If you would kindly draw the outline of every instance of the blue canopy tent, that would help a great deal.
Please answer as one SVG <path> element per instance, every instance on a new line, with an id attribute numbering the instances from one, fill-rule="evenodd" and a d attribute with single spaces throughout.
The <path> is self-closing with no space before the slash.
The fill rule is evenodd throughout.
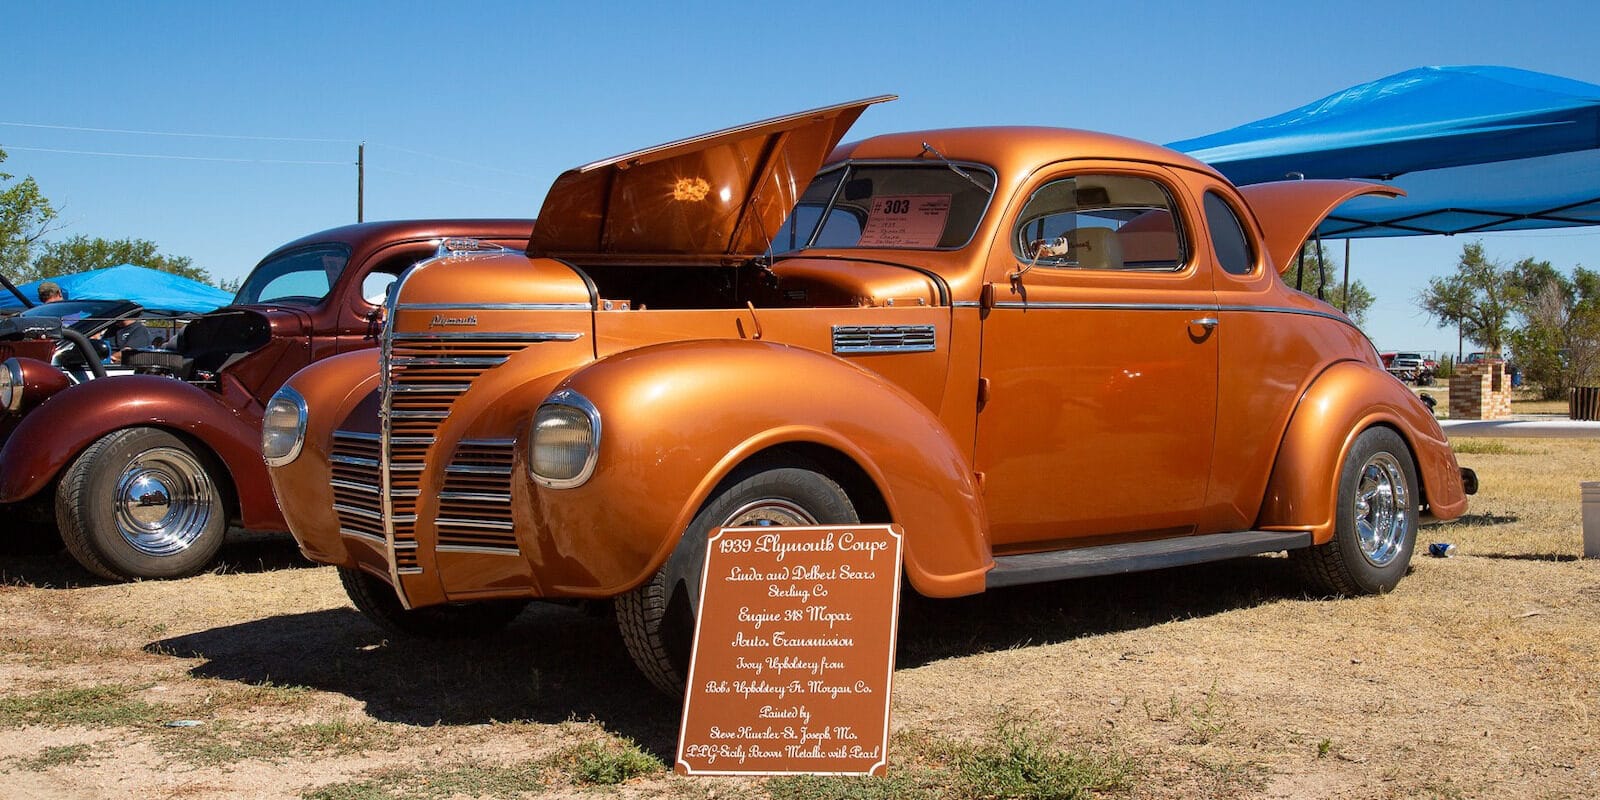
<path id="1" fill-rule="evenodd" d="M 129 300 L 149 309 L 190 313 L 205 313 L 232 302 L 233 295 L 211 286 L 173 274 L 129 264 L 47 279 L 59 284 L 69 299 Z M 0 309 L 21 309 L 23 304 L 8 292 L 0 292 Z M 18 289 L 31 300 L 36 297 L 40 280 L 20 285 Z"/>
<path id="2" fill-rule="evenodd" d="M 1399 199 L 1359 198 L 1340 207 L 1316 232 L 1325 239 L 1467 233 L 1600 224 L 1600 86 L 1536 72 L 1493 66 L 1421 67 L 1344 90 L 1290 111 L 1213 134 L 1168 145 L 1211 164 L 1239 185 L 1288 178 L 1364 178 L 1395 186 L 1408 193 Z"/>

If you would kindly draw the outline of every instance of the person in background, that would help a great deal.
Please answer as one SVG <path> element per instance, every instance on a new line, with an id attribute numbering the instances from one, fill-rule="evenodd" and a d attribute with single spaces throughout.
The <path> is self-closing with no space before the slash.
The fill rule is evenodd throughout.
<path id="1" fill-rule="evenodd" d="M 110 350 L 110 362 L 120 364 L 122 351 L 127 348 L 150 349 L 154 347 L 151 333 L 148 327 L 136 320 L 127 319 L 117 322 L 105 336 Z"/>
<path id="2" fill-rule="evenodd" d="M 67 299 L 64 292 L 58 284 L 52 281 L 43 281 L 37 288 L 37 295 L 41 303 L 48 303 L 62 301 Z"/>

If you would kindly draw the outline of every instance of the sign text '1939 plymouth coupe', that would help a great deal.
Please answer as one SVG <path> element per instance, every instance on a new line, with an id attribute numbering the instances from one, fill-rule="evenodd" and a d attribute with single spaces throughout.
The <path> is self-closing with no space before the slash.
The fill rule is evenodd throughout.
<path id="1" fill-rule="evenodd" d="M 919 594 L 949 598 L 998 587 L 1288 550 L 1320 590 L 1353 595 L 1391 590 L 1408 569 L 1420 510 L 1445 519 L 1462 514 L 1470 486 L 1427 408 L 1383 368 L 1371 343 L 1343 314 L 1284 285 L 1278 273 L 1326 213 L 1348 198 L 1393 190 L 1367 182 L 1305 181 L 1236 188 L 1207 165 L 1157 146 L 1097 133 L 1041 128 L 956 129 L 884 135 L 837 147 L 846 129 L 875 99 L 768 120 L 594 163 L 562 174 L 549 192 L 526 252 L 471 253 L 422 262 L 401 276 L 378 350 L 337 356 L 298 372 L 268 405 L 263 444 L 274 486 L 304 554 L 336 566 L 357 607 L 391 631 L 458 635 L 504 624 L 527 599 L 608 598 L 639 669 L 665 691 L 682 689 L 708 534 L 721 527 L 895 523 L 905 530 L 904 575 Z"/>

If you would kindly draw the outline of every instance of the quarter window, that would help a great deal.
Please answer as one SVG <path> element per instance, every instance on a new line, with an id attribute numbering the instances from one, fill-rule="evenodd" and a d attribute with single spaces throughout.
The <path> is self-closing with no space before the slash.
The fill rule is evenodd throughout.
<path id="1" fill-rule="evenodd" d="M 1229 204 L 1213 191 L 1207 191 L 1203 199 L 1204 209 L 1217 260 L 1224 271 L 1238 275 L 1249 275 L 1253 270 L 1255 259 L 1253 251 L 1239 219 Z"/>
<path id="2" fill-rule="evenodd" d="M 1048 183 L 1034 192 L 1022 211 L 1013 241 L 1017 258 L 1044 267 L 1145 271 L 1175 271 L 1187 261 L 1185 239 L 1169 191 L 1151 179 L 1116 175 L 1080 175 Z"/>

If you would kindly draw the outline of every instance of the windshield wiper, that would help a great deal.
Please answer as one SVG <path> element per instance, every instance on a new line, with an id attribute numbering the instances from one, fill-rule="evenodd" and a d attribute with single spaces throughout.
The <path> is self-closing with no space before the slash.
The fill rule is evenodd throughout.
<path id="1" fill-rule="evenodd" d="M 985 186 L 969 173 L 944 156 L 941 152 L 925 141 L 921 144 L 923 152 L 932 154 L 951 170 L 981 190 L 987 193 L 992 192 L 992 188 Z"/>

